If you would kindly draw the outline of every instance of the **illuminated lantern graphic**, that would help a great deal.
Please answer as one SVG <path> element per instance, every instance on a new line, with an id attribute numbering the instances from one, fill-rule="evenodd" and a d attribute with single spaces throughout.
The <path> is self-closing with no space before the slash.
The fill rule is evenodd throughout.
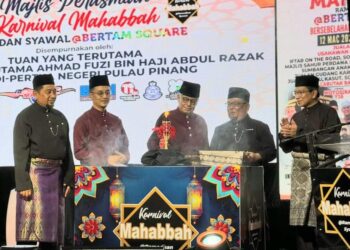
<path id="1" fill-rule="evenodd" d="M 110 206 L 109 210 L 111 214 L 116 221 L 118 221 L 120 217 L 120 210 L 121 204 L 125 203 L 124 202 L 125 194 L 125 187 L 121 180 L 120 181 L 119 176 L 117 172 L 116 178 L 111 184 L 109 190 L 110 188 Z"/>
<path id="2" fill-rule="evenodd" d="M 187 203 L 192 206 L 191 207 L 191 216 L 194 223 L 195 224 L 196 222 L 202 214 L 203 213 L 202 204 L 202 186 L 198 180 L 197 179 L 195 174 L 194 173 L 193 178 L 187 187 Z"/>

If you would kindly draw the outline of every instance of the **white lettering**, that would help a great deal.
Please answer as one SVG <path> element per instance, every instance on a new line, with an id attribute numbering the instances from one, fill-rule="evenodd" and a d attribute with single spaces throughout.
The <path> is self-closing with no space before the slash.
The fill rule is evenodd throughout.
<path id="1" fill-rule="evenodd" d="M 150 218 L 153 219 L 171 219 L 172 215 L 172 210 L 170 210 L 167 212 L 160 211 L 160 210 L 156 212 L 148 212 L 149 209 L 147 207 L 145 208 L 142 207 L 140 210 L 139 215 L 139 219 L 141 219 L 146 220 Z"/>
<path id="2" fill-rule="evenodd" d="M 341 187 L 335 187 L 334 190 L 334 197 L 337 198 L 345 197 L 350 198 L 350 189 L 345 191 L 341 191 L 340 188 Z"/>

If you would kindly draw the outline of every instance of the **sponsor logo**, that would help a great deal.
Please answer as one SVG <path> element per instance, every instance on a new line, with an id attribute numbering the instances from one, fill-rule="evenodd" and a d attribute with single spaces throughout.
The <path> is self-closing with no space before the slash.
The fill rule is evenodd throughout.
<path id="1" fill-rule="evenodd" d="M 135 101 L 135 100 L 140 98 L 139 92 L 136 88 L 134 84 L 135 83 L 129 82 L 124 82 L 121 86 L 121 92 L 126 95 L 122 96 L 120 96 L 120 100 L 121 99 L 125 101 Z"/>
<path id="2" fill-rule="evenodd" d="M 179 79 L 177 80 L 171 79 L 173 80 L 169 80 L 168 84 L 168 88 L 169 94 L 165 96 L 167 97 L 165 98 L 169 98 L 171 100 L 175 100 L 177 99 L 177 95 L 179 92 L 179 90 L 183 82 L 184 81 Z"/>
<path id="3" fill-rule="evenodd" d="M 198 15 L 199 5 L 198 0 L 168 0 L 168 4 L 167 9 L 169 18 L 175 18 L 182 23 L 184 23 L 191 17 L 196 16 Z"/>
<path id="4" fill-rule="evenodd" d="M 159 86 L 157 86 L 157 82 L 153 81 L 152 81 L 148 83 L 148 87 L 145 89 L 145 93 L 143 95 L 145 99 L 150 100 L 157 100 L 163 95 Z"/>
<path id="5" fill-rule="evenodd" d="M 4 96 L 15 99 L 21 98 L 24 99 L 28 99 L 31 103 L 35 102 L 34 92 L 35 91 L 31 88 L 26 87 L 22 89 L 18 89 L 13 92 L 0 92 L 0 96 Z M 57 87 L 56 85 L 56 94 L 59 95 L 64 94 L 68 92 L 74 92 L 76 91 L 75 88 L 68 88 L 64 89 L 62 86 L 58 85 Z"/>

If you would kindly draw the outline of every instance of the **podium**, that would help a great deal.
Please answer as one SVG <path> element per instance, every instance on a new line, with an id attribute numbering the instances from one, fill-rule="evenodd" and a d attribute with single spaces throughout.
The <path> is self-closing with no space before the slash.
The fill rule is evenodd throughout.
<path id="1" fill-rule="evenodd" d="M 338 153 L 339 154 L 349 154 L 350 152 L 350 142 L 340 142 L 342 143 L 325 144 L 321 144 L 315 145 L 318 147 L 324 149 L 333 151 Z"/>
<path id="2" fill-rule="evenodd" d="M 74 245 L 78 248 L 107 248 L 119 249 L 134 247 L 140 249 L 187 249 L 195 246 L 197 236 L 205 231 L 214 229 L 224 231 L 231 247 L 240 247 L 246 249 L 265 249 L 265 233 L 263 171 L 263 167 L 248 167 L 237 165 L 203 167 L 183 166 L 150 166 L 131 165 L 124 167 L 75 166 L 75 190 Z"/>
<path id="3" fill-rule="evenodd" d="M 335 250 L 342 249 L 350 249 L 350 177 L 350 169 L 346 168 L 322 167 L 321 168 L 311 169 L 312 185 L 317 217 L 318 240 L 319 248 L 320 250 L 325 249 Z M 340 142 L 342 143 L 324 144 L 315 145 L 315 146 L 338 153 L 341 155 L 323 164 L 323 166 L 332 166 L 338 161 L 348 157 L 350 153 L 350 142 Z"/>
<path id="4" fill-rule="evenodd" d="M 319 249 L 339 250 L 340 249 L 350 249 L 350 179 L 350 169 L 340 168 L 321 168 L 319 169 L 311 169 L 311 175 L 313 182 L 314 199 L 316 208 L 317 219 L 318 239 Z"/>

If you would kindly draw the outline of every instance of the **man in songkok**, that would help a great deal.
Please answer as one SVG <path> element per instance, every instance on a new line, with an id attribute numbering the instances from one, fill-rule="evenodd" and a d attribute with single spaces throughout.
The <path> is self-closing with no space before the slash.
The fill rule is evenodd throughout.
<path id="1" fill-rule="evenodd" d="M 81 116 L 77 120 L 74 127 L 74 154 L 76 159 L 80 160 L 81 164 L 86 165 L 113 166 L 127 164 L 130 158 L 129 151 L 129 143 L 128 138 L 120 118 L 106 111 L 109 103 L 111 94 L 110 85 L 107 75 L 95 75 L 89 81 L 90 97 L 92 101 L 92 107 Z"/>
<path id="2" fill-rule="evenodd" d="M 16 220 L 17 222 L 16 233 L 17 241 L 34 241 L 39 242 L 39 249 L 58 249 L 59 245 L 63 244 L 64 232 L 64 199 L 73 188 L 74 169 L 74 165 L 69 138 L 69 129 L 67 120 L 61 112 L 53 108 L 57 95 L 54 80 L 51 74 L 44 75 L 36 75 L 33 80 L 34 96 L 36 100 L 34 103 L 19 113 L 16 119 L 14 129 L 14 153 L 16 189 L 18 193 L 17 198 Z"/>
<path id="3" fill-rule="evenodd" d="M 329 102 L 329 106 L 330 106 L 336 110 L 338 112 L 339 109 L 338 104 L 336 100 L 332 100 Z"/>
<path id="4" fill-rule="evenodd" d="M 341 110 L 343 114 L 343 116 L 342 120 L 345 124 L 346 123 L 350 122 L 350 100 L 349 100 L 346 99 L 341 102 Z"/>
<path id="5" fill-rule="evenodd" d="M 215 128 L 213 137 L 210 144 L 210 150 L 217 150 L 244 151 L 243 163 L 247 165 L 262 165 L 268 163 L 276 157 L 276 149 L 273 137 L 267 124 L 251 118 L 248 113 L 250 106 L 250 94 L 247 89 L 238 87 L 231 87 L 229 90 L 227 100 L 227 112 L 230 119 L 229 121 Z"/>
<path id="6" fill-rule="evenodd" d="M 199 150 L 204 150 L 209 148 L 207 125 L 204 119 L 199 115 L 194 113 L 200 94 L 200 85 L 195 83 L 184 81 L 180 88 L 177 96 L 178 106 L 176 109 L 161 114 L 155 125 L 156 129 L 160 127 L 164 121 L 168 121 L 172 127 L 173 132 L 174 130 L 173 136 L 170 137 L 167 143 L 168 147 L 168 152 L 177 152 L 183 155 L 188 155 L 197 154 Z M 161 149 L 163 148 L 164 140 L 160 134 L 155 131 L 151 134 L 147 144 L 148 149 L 152 151 Z"/>
<path id="7" fill-rule="evenodd" d="M 279 135 L 280 141 L 280 146 L 284 152 L 291 152 L 293 157 L 293 162 L 291 178 L 290 222 L 291 227 L 295 225 L 297 249 L 317 249 L 316 234 L 316 214 L 314 202 L 312 198 L 312 186 L 310 172 L 311 166 L 306 139 L 307 138 L 303 137 L 292 139 L 297 136 L 310 132 L 340 124 L 340 120 L 336 110 L 328 105 L 322 103 L 318 100 L 319 94 L 319 79 L 313 75 L 304 75 L 295 77 L 295 88 L 294 93 L 297 103 L 303 109 L 292 116 L 290 121 L 283 119 L 280 123 L 280 131 Z M 319 133 L 315 139 L 315 143 L 330 143 L 339 142 L 340 138 L 340 126 L 329 130 L 323 133 Z M 317 155 L 319 162 L 332 157 L 332 152 L 324 150 L 319 150 Z"/>

